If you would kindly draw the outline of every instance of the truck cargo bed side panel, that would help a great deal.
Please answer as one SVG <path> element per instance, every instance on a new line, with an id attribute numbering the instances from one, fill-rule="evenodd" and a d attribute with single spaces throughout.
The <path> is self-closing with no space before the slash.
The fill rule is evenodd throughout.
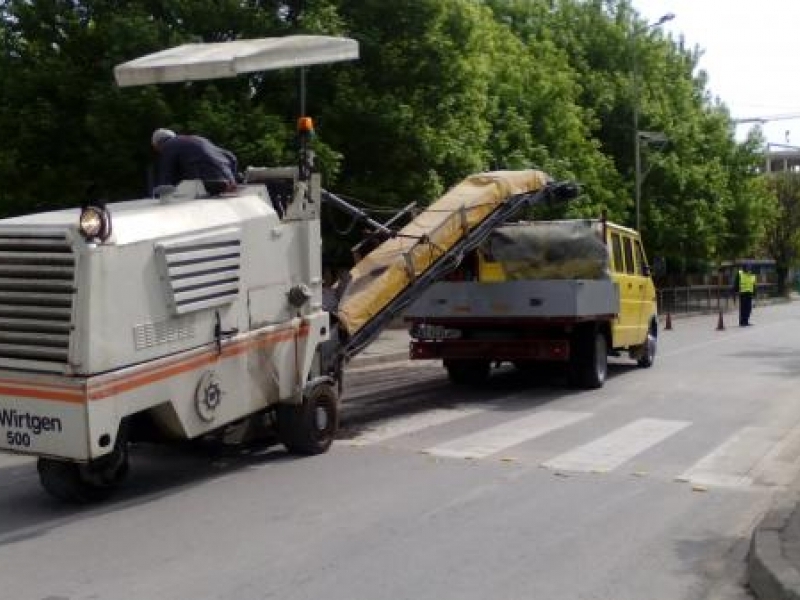
<path id="1" fill-rule="evenodd" d="M 473 319 L 480 318 L 564 318 L 609 315 L 616 315 L 619 311 L 619 291 L 612 280 L 529 280 L 492 283 L 443 281 L 435 284 L 406 310 L 405 315 L 407 320 Z"/>

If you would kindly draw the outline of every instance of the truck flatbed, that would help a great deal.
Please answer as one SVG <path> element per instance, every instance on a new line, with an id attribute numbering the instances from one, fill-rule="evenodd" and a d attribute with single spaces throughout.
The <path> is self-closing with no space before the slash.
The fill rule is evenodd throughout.
<path id="1" fill-rule="evenodd" d="M 597 318 L 604 317 L 610 319 L 619 312 L 619 293 L 616 284 L 611 279 L 601 280 L 576 279 L 572 280 L 528 280 L 487 283 L 472 281 L 455 282 L 451 281 L 437 282 L 406 310 L 405 319 L 412 321 L 441 322 L 488 319 L 496 320 L 565 319 Z"/>

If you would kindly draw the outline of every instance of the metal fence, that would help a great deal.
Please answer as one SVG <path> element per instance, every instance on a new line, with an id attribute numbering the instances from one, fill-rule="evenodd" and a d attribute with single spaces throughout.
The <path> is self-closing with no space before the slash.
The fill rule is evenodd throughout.
<path id="1" fill-rule="evenodd" d="M 658 314 L 670 313 L 675 314 L 696 312 L 703 313 L 709 313 L 728 310 L 734 308 L 736 298 L 729 286 L 709 285 L 698 285 L 694 286 L 661 288 L 657 290 Z M 769 283 L 757 284 L 755 300 L 771 298 L 776 297 L 777 285 Z"/>

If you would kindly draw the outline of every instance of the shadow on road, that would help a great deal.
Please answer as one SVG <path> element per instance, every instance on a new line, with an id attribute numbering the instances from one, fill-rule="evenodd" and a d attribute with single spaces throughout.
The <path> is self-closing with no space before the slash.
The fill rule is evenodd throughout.
<path id="1" fill-rule="evenodd" d="M 88 506 L 65 505 L 48 496 L 39 485 L 35 459 L 22 459 L 0 468 L 0 547 L 45 535 L 52 530 L 78 521 L 116 512 L 180 493 L 188 489 L 251 467 L 275 466 L 303 458 L 289 455 L 277 442 L 247 447 L 232 445 L 186 443 L 173 445 L 134 444 L 131 449 L 131 475 L 112 498 L 103 504 Z M 479 404 L 490 410 L 514 412 L 531 410 L 583 392 L 566 386 L 564 370 L 552 369 L 523 372 L 511 367 L 498 369 L 485 384 L 466 388 L 451 385 L 443 370 L 428 368 L 409 377 L 408 369 L 387 367 L 352 379 L 352 392 L 344 396 L 339 439 L 346 440 L 354 437 L 378 420 L 409 415 L 430 409 L 460 407 Z M 613 379 L 636 367 L 610 363 L 608 378 Z"/>
<path id="2" fill-rule="evenodd" d="M 546 366 L 538 366 L 520 370 L 509 365 L 494 369 L 487 381 L 477 385 L 461 386 L 450 383 L 444 369 L 424 368 L 409 375 L 408 369 L 403 367 L 390 367 L 359 375 L 358 394 L 345 394 L 339 439 L 349 440 L 355 438 L 377 422 L 390 418 L 403 417 L 433 409 L 443 409 L 479 405 L 489 410 L 512 412 L 528 411 L 583 393 L 591 394 L 596 390 L 581 390 L 568 386 L 566 365 L 554 364 Z M 608 365 L 607 381 L 639 369 L 635 364 L 613 362 Z"/>
<path id="3" fill-rule="evenodd" d="M 136 444 L 131 447 L 131 474 L 112 498 L 102 504 L 86 506 L 64 504 L 47 495 L 39 486 L 35 460 L 31 460 L 26 464 L 0 469 L 0 546 L 6 545 L 46 535 L 49 531 L 74 522 L 124 510 L 132 506 L 148 503 L 250 467 L 300 460 L 286 453 L 281 446 L 274 445 L 246 447 L 234 446 L 199 448 L 197 444 L 182 444 L 173 446 Z"/>

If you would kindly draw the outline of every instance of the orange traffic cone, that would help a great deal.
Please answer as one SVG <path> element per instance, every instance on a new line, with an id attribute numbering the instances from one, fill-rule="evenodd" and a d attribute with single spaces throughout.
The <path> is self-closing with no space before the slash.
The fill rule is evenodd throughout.
<path id="1" fill-rule="evenodd" d="M 720 308 L 718 319 L 718 324 L 716 330 L 717 328 L 718 331 L 726 329 L 725 328 L 723 320 L 723 313 L 721 309 Z"/>
<path id="2" fill-rule="evenodd" d="M 671 316 L 670 312 L 667 312 L 666 316 L 665 329 L 666 330 L 672 330 Z"/>

